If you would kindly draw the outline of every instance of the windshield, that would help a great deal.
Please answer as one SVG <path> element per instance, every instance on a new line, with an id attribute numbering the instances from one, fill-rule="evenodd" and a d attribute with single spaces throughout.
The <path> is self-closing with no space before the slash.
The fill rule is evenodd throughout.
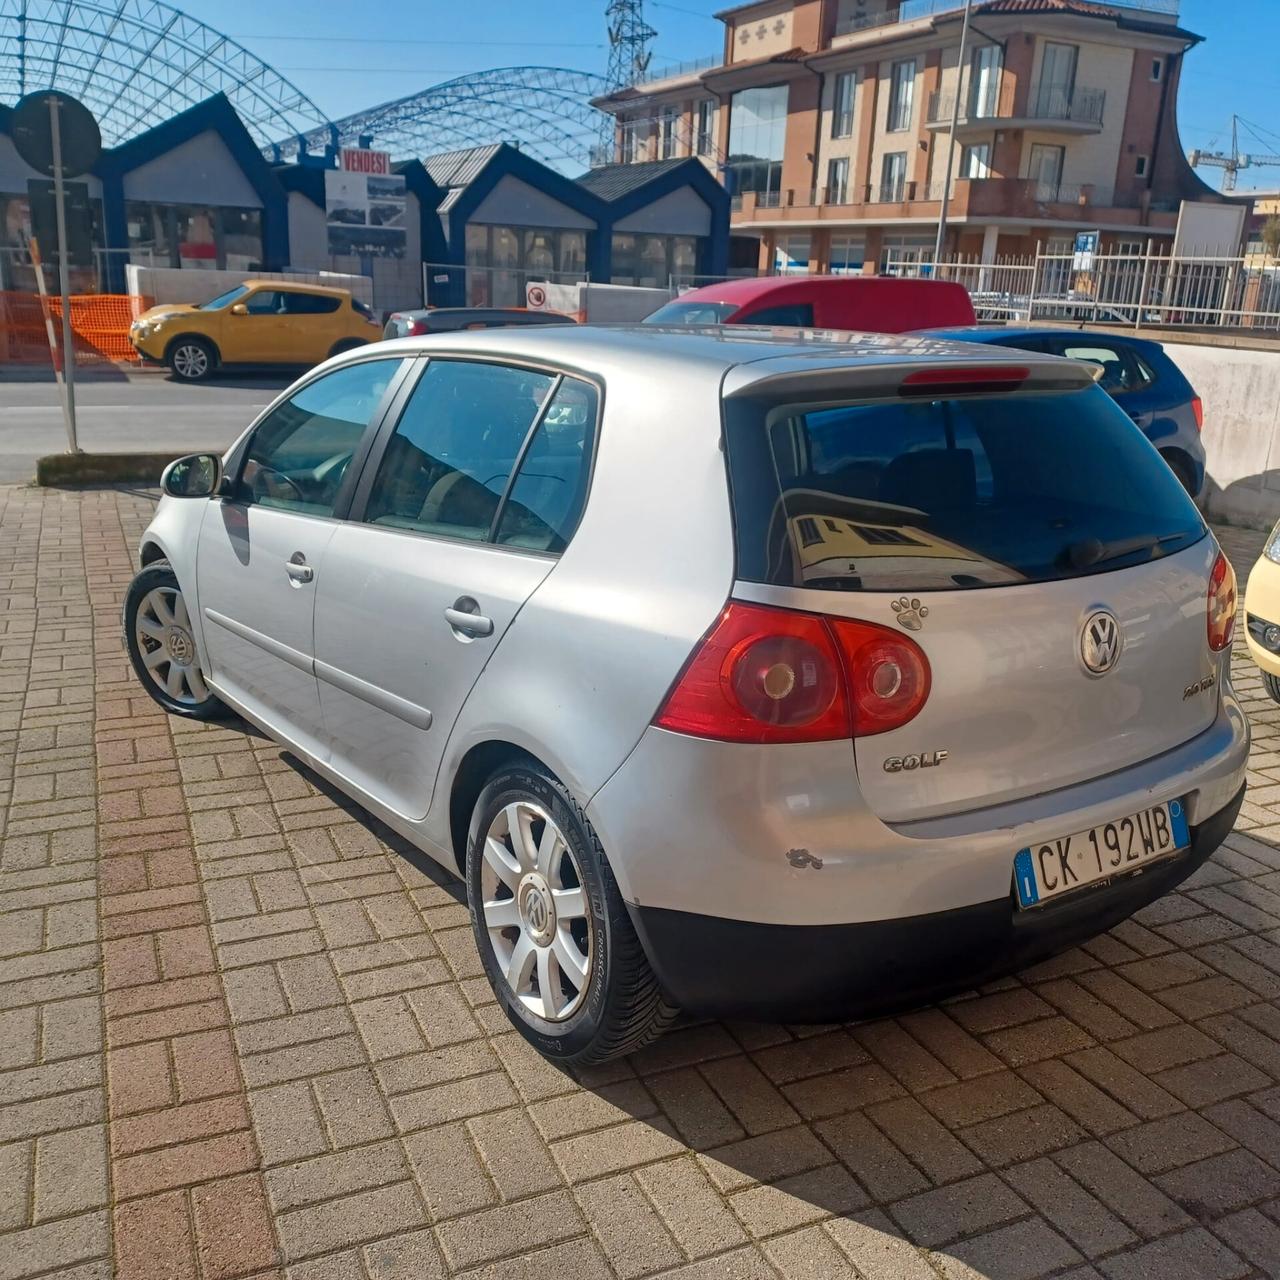
<path id="1" fill-rule="evenodd" d="M 646 318 L 642 323 L 658 325 L 712 325 L 724 323 L 741 308 L 737 304 L 720 302 L 676 300 L 663 306 Z"/>
<path id="2" fill-rule="evenodd" d="M 221 294 L 198 306 L 197 309 L 210 310 L 220 309 L 233 303 L 249 291 L 246 285 L 241 284 Z"/>
<path id="3" fill-rule="evenodd" d="M 1072 578 L 1139 564 L 1181 551 L 1206 535 L 1206 526 L 1177 479 L 1142 434 L 1101 388 L 1075 391 L 964 397 L 933 401 L 793 404 L 735 399 L 726 403 L 728 447 L 741 579 L 833 590 L 904 591 L 980 588 Z"/>

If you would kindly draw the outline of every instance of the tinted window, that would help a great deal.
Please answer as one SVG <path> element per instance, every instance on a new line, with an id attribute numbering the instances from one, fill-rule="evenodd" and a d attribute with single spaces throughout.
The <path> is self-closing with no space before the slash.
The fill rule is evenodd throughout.
<path id="1" fill-rule="evenodd" d="M 528 432 L 554 382 L 550 375 L 491 364 L 438 360 L 430 363 L 417 384 L 387 446 L 369 496 L 365 517 L 368 521 L 442 536 L 480 540 L 487 539 L 502 496 Z"/>
<path id="2" fill-rule="evenodd" d="M 566 378 L 556 391 L 534 433 L 503 508 L 496 535 L 497 543 L 528 549 L 558 553 L 564 549 L 579 520 L 585 500 L 599 399 L 594 386 Z"/>
<path id="3" fill-rule="evenodd" d="M 351 308 L 367 319 L 373 320 L 374 314 L 372 310 L 369 306 L 358 299 L 352 297 L 351 302 Z"/>
<path id="4" fill-rule="evenodd" d="M 285 299 L 286 309 L 289 314 L 307 315 L 332 313 L 338 310 L 341 301 L 339 297 L 315 294 L 286 292 L 282 295 Z"/>
<path id="5" fill-rule="evenodd" d="M 285 305 L 284 301 L 285 295 L 273 290 L 260 290 L 249 295 L 244 301 L 247 311 L 252 315 L 278 314 L 283 313 Z"/>
<path id="6" fill-rule="evenodd" d="M 743 324 L 811 327 L 814 324 L 812 304 L 790 304 L 770 307 L 748 312 L 734 322 Z"/>
<path id="7" fill-rule="evenodd" d="M 749 580 L 843 590 L 910 591 L 996 586 L 1073 577 L 1131 565 L 1181 550 L 1205 535 L 1205 525 L 1179 484 L 1121 410 L 1097 387 L 1072 392 L 961 398 L 929 402 L 826 403 L 806 406 L 734 400 L 726 406 L 730 463 L 739 543 L 739 575 Z"/>
<path id="8" fill-rule="evenodd" d="M 739 309 L 737 303 L 726 303 L 683 301 L 677 300 L 663 306 L 646 318 L 643 324 L 666 325 L 711 325 L 722 324 Z"/>
<path id="9" fill-rule="evenodd" d="M 213 310 L 220 309 L 237 301 L 248 291 L 246 286 L 239 285 L 226 292 L 215 297 L 204 303 L 199 305 L 198 309 Z"/>
<path id="10" fill-rule="evenodd" d="M 241 500 L 321 516 L 331 515 L 352 457 L 364 431 L 380 405 L 388 385 L 402 363 L 397 359 L 366 361 L 341 368 L 312 381 L 278 407 L 259 425 L 250 443 L 242 472 L 238 496 Z"/>
<path id="11" fill-rule="evenodd" d="M 1102 371 L 1099 382 L 1103 389 L 1113 394 L 1139 389 L 1146 385 L 1148 381 L 1139 365 L 1128 348 L 1094 340 L 1088 340 L 1062 342 L 1059 348 L 1062 354 L 1069 358 L 1097 365 Z"/>

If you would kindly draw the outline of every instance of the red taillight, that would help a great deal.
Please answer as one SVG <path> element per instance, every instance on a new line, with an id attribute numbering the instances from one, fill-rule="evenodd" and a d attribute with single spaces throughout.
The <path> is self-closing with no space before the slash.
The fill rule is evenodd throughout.
<path id="1" fill-rule="evenodd" d="M 686 734 L 733 742 L 772 743 L 831 740 L 879 733 L 904 725 L 918 713 L 928 696 L 930 677 L 926 656 L 912 640 L 877 624 L 835 618 L 733 601 L 697 648 L 654 721 L 658 727 Z"/>
<path id="2" fill-rule="evenodd" d="M 1012 366 L 979 366 L 964 368 L 942 366 L 917 371 L 906 376 L 899 387 L 899 396 L 939 396 L 949 392 L 962 393 L 1014 390 L 1021 386 L 1031 374 L 1029 368 Z"/>
<path id="3" fill-rule="evenodd" d="M 1192 398 L 1192 406 L 1196 427 L 1198 431 L 1203 431 L 1204 416 L 1203 401 L 1198 395 Z"/>
<path id="4" fill-rule="evenodd" d="M 1207 631 L 1209 648 L 1217 653 L 1226 650 L 1231 644 L 1236 619 L 1237 601 L 1237 584 L 1234 570 L 1224 554 L 1219 553 L 1211 574 L 1207 604 Z"/>

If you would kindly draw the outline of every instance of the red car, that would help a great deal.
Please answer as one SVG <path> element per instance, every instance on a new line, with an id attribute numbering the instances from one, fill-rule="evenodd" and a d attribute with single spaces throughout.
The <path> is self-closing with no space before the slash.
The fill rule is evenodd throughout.
<path id="1" fill-rule="evenodd" d="M 658 325 L 740 324 L 812 327 L 902 334 L 915 329 L 977 323 L 969 292 L 960 284 L 935 280 L 869 276 L 804 276 L 736 279 L 688 291 L 650 315 L 643 323 Z"/>

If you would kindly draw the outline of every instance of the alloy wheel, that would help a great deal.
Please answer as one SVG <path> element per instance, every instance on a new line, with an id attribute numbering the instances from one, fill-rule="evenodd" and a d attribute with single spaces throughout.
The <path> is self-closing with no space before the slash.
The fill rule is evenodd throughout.
<path id="1" fill-rule="evenodd" d="M 494 818 L 484 839 L 481 872 L 481 909 L 496 962 L 512 992 L 529 1011 L 548 1022 L 564 1021 L 578 1009 L 588 992 L 595 952 L 594 926 L 590 916 L 579 866 L 559 827 L 539 804 L 521 800 L 506 805 Z"/>
<path id="2" fill-rule="evenodd" d="M 170 698 L 185 705 L 194 706 L 206 701 L 212 696 L 199 670 L 197 653 L 187 607 L 180 591 L 172 587 L 157 587 L 148 592 L 139 604 L 135 618 L 135 636 L 143 664 L 151 680 Z"/>
<path id="3" fill-rule="evenodd" d="M 198 379 L 206 375 L 209 368 L 209 359 L 207 351 L 197 344 L 183 344 L 174 350 L 173 365 L 175 370 L 182 378 Z"/>

